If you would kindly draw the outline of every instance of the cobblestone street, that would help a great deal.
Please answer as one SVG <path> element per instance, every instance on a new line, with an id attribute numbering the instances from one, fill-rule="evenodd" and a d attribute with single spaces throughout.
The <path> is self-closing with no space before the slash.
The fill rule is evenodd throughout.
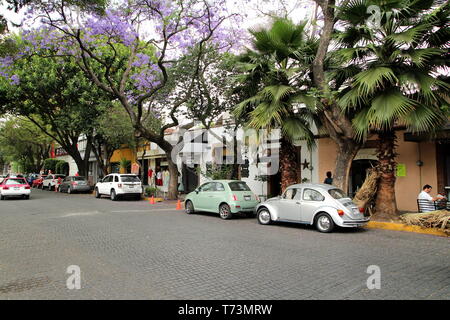
<path id="1" fill-rule="evenodd" d="M 253 218 L 239 217 L 226 221 L 213 214 L 188 215 L 175 209 L 174 202 L 151 205 L 145 201 L 111 201 L 107 198 L 96 199 L 91 194 L 78 194 L 70 195 L 33 189 L 31 200 L 8 200 L 0 202 L 0 299 L 450 299 L 450 240 L 442 237 L 373 229 L 345 230 L 340 229 L 330 234 L 323 234 L 308 226 L 281 224 L 262 226 Z M 69 290 L 66 285 L 69 265 L 78 265 L 81 270 L 81 290 Z M 381 289 L 368 290 L 366 283 L 368 277 L 367 268 L 371 265 L 379 266 L 381 271 Z"/>

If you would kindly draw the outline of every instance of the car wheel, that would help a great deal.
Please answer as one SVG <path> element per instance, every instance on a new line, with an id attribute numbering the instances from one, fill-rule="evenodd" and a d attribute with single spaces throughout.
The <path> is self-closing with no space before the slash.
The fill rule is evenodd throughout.
<path id="1" fill-rule="evenodd" d="M 317 230 L 324 233 L 328 233 L 332 231 L 333 230 L 335 225 L 333 219 L 326 213 L 319 213 L 316 218 L 315 221 L 315 225 Z"/>
<path id="2" fill-rule="evenodd" d="M 142 198 L 141 194 L 139 194 L 135 196 L 135 200 L 138 201 L 140 201 Z"/>
<path id="3" fill-rule="evenodd" d="M 191 214 L 195 213 L 194 206 L 192 202 L 192 201 L 187 200 L 189 201 L 186 201 L 185 206 L 185 211 L 187 214 Z"/>
<path id="4" fill-rule="evenodd" d="M 219 214 L 222 219 L 228 219 L 232 218 L 232 213 L 229 205 L 227 204 L 221 204 L 219 208 Z"/>
<path id="5" fill-rule="evenodd" d="M 116 201 L 117 200 L 117 196 L 115 191 L 116 190 L 112 189 L 110 195 L 110 197 L 112 201 Z"/>
<path id="6" fill-rule="evenodd" d="M 0 200 L 5 200 L 5 197 L 2 195 L 0 195 Z"/>
<path id="7" fill-rule="evenodd" d="M 271 223 L 271 216 L 269 210 L 265 208 L 263 208 L 258 211 L 257 216 L 258 222 L 263 225 L 267 225 Z"/>
<path id="8" fill-rule="evenodd" d="M 30 197 L 29 195 L 25 195 L 24 198 L 25 199 L 27 200 L 31 198 Z"/>
<path id="9" fill-rule="evenodd" d="M 69 194 L 73 193 L 72 192 L 71 187 L 68 187 L 67 192 Z"/>
<path id="10" fill-rule="evenodd" d="M 98 188 L 95 188 L 94 192 L 95 194 L 95 198 L 100 198 L 101 195 L 100 194 Z"/>

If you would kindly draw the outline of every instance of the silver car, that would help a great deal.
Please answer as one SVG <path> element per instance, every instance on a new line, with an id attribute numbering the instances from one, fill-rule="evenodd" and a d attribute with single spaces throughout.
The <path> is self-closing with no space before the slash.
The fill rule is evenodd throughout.
<path id="1" fill-rule="evenodd" d="M 269 199 L 264 202 L 259 204 L 255 209 L 257 214 L 258 223 L 265 225 L 269 224 L 273 221 L 299 223 L 313 225 L 321 232 L 331 232 L 336 225 L 342 227 L 359 227 L 364 225 L 371 219 L 364 216 L 363 210 L 357 207 L 347 195 L 341 190 L 331 185 L 325 184 L 297 184 L 289 186 L 281 196 Z"/>
<path id="2" fill-rule="evenodd" d="M 59 186 L 58 189 L 59 192 L 66 192 L 69 194 L 76 192 L 87 192 L 91 191 L 91 188 L 86 178 L 82 176 L 69 176 L 65 178 Z"/>

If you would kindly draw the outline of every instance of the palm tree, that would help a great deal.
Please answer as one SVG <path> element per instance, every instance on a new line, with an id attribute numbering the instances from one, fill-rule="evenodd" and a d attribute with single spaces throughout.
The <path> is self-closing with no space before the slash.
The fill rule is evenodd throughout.
<path id="1" fill-rule="evenodd" d="M 448 74 L 449 60 L 448 46 L 450 38 L 449 21 L 450 8 L 448 2 L 438 8 L 434 1 L 420 0 L 393 0 L 384 2 L 364 0 L 353 0 L 341 7 L 339 13 L 342 31 L 338 33 L 336 37 L 341 47 L 336 53 L 342 60 L 343 65 L 342 72 L 352 70 L 346 79 L 348 86 L 341 91 L 338 103 L 345 112 L 354 112 L 353 126 L 360 139 L 364 139 L 371 133 L 377 133 L 379 141 L 378 156 L 380 177 L 375 209 L 377 217 L 390 218 L 396 215 L 397 211 L 395 196 L 396 140 L 395 129 L 405 128 L 413 132 L 430 132 L 447 122 L 448 116 L 444 110 L 449 103 L 448 94 L 449 86 L 448 77 L 443 77 L 444 73 Z M 368 18 L 367 9 L 370 5 L 378 5 L 381 13 L 378 25 L 368 26 L 366 22 Z"/>
<path id="2" fill-rule="evenodd" d="M 274 20 L 270 29 L 252 30 L 254 49 L 240 56 L 238 61 L 244 73 L 239 79 L 254 95 L 240 103 L 235 110 L 235 114 L 240 117 L 246 117 L 248 127 L 268 130 L 281 129 L 280 161 L 281 181 L 281 189 L 300 181 L 300 160 L 297 155 L 293 141 L 300 139 L 305 139 L 311 148 L 314 144 L 314 135 L 311 129 L 312 122 L 317 120 L 314 114 L 315 99 L 307 95 L 307 91 L 311 87 L 310 68 L 316 48 L 316 41 L 307 38 L 304 31 L 306 23 L 295 24 L 287 19 L 279 18 Z"/>

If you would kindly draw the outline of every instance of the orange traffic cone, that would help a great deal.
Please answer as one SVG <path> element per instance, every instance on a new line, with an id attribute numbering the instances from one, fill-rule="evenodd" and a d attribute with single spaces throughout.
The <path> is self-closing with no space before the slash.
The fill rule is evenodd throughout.
<path id="1" fill-rule="evenodd" d="M 177 202 L 176 210 L 181 210 L 182 209 L 181 206 L 181 202 L 179 199 Z"/>
<path id="2" fill-rule="evenodd" d="M 153 196 L 149 199 L 149 203 L 151 204 L 155 204 L 154 196 L 152 195 Z"/>

